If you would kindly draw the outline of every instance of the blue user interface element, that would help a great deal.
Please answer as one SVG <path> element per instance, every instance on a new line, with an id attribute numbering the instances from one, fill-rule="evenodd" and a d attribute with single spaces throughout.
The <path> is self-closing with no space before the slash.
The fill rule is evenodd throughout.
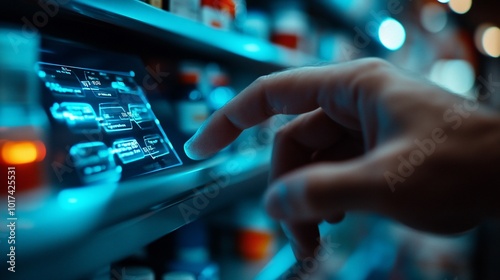
<path id="1" fill-rule="evenodd" d="M 53 117 L 58 120 L 66 123 L 73 133 L 90 133 L 99 132 L 100 128 L 97 116 L 90 104 L 77 102 L 63 102 L 61 103 L 54 103 L 50 109 Z"/>
<path id="2" fill-rule="evenodd" d="M 125 111 L 125 110 L 120 104 L 116 103 L 103 103 L 99 105 L 99 110 L 101 118 L 104 128 L 107 132 L 112 132 L 124 130 L 132 130 L 132 124 L 130 116 L 130 112 Z"/>
<path id="3" fill-rule="evenodd" d="M 143 159 L 145 155 L 143 150 L 135 138 L 129 138 L 125 139 L 118 140 L 113 143 L 113 147 L 114 153 L 116 153 L 122 162 L 125 164 Z"/>
<path id="4" fill-rule="evenodd" d="M 156 158 L 161 157 L 168 154 L 169 152 L 165 142 L 160 135 L 156 134 L 154 135 L 148 135 L 143 137 L 144 139 L 144 143 L 147 148 L 147 150 L 149 154 L 152 158 Z"/>
<path id="5" fill-rule="evenodd" d="M 70 153 L 77 171 L 81 177 L 83 182 L 87 184 L 97 182 L 104 182 L 111 181 L 111 182 L 119 180 L 121 176 L 121 167 L 117 166 L 110 149 L 102 142 L 89 142 L 77 144 L 71 147 Z"/>
<path id="6" fill-rule="evenodd" d="M 39 63 L 39 75 L 45 86 L 44 103 L 55 124 L 54 133 L 62 136 L 55 139 L 55 166 L 60 166 L 58 177 L 62 183 L 65 177 L 78 176 L 67 182 L 86 184 L 113 182 L 148 173 L 181 165 L 182 162 L 162 128 L 142 90 L 136 83 L 131 72 L 115 72 L 46 63 Z"/>

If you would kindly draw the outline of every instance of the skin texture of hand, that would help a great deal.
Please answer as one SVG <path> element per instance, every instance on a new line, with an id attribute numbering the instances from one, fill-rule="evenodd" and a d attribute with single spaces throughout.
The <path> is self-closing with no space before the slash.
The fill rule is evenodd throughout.
<path id="1" fill-rule="evenodd" d="M 457 233 L 470 229 L 486 218 L 499 216 L 500 176 L 500 116 L 475 102 L 453 95 L 423 79 L 417 78 L 379 59 L 363 59 L 343 64 L 295 69 L 259 78 L 224 107 L 213 114 L 185 145 L 188 156 L 196 160 L 209 157 L 232 142 L 242 131 L 280 113 L 301 114 L 280 130 L 276 135 L 272 159 L 270 185 L 265 195 L 266 209 L 272 217 L 281 221 L 298 259 L 312 257 L 319 240 L 318 223 L 322 221 L 339 222 L 346 211 L 369 211 L 388 216 L 414 228 L 439 233 Z"/>

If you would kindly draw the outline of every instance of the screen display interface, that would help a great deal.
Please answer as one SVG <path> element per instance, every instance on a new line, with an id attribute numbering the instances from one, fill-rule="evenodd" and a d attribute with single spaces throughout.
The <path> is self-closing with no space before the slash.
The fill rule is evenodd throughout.
<path id="1" fill-rule="evenodd" d="M 159 124 L 142 90 L 133 79 L 134 73 L 126 73 L 89 69 L 45 63 L 39 63 L 39 75 L 45 87 L 44 103 L 53 123 L 54 160 L 51 166 L 56 180 L 63 184 L 85 184 L 113 182 L 135 176 L 181 165 L 182 163 L 171 143 Z"/>

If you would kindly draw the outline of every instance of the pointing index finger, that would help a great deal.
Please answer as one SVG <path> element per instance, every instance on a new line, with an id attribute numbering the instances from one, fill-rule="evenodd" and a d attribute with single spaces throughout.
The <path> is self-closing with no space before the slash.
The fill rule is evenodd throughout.
<path id="1" fill-rule="evenodd" d="M 201 159 L 211 156 L 232 142 L 245 129 L 253 126 L 277 114 L 298 114 L 311 111 L 320 107 L 329 107 L 327 111 L 332 114 L 339 108 L 338 112 L 339 116 L 333 118 L 336 122 L 340 118 L 347 117 L 350 121 L 357 118 L 357 109 L 356 94 L 350 94 L 350 89 L 361 90 L 360 88 L 363 84 L 355 83 L 360 79 L 355 79 L 357 74 L 362 73 L 368 61 L 365 59 L 338 65 L 299 68 L 265 76 L 258 79 L 245 89 L 225 106 L 214 113 L 185 145 L 186 154 L 193 159 Z M 331 103 L 341 103 L 342 107 Z"/>

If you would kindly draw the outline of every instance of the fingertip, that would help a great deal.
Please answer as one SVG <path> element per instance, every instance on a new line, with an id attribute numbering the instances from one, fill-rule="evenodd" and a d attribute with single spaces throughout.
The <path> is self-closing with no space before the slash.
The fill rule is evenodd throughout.
<path id="1" fill-rule="evenodd" d="M 193 160 L 202 160 L 207 158 L 211 155 L 204 154 L 198 146 L 200 146 L 200 144 L 196 143 L 198 139 L 197 138 L 197 133 L 184 143 L 184 151 L 186 155 L 186 156 Z"/>
<path id="2" fill-rule="evenodd" d="M 184 151 L 186 155 L 187 156 L 191 159 L 195 160 L 199 160 L 200 158 L 200 157 L 195 151 L 192 146 L 192 144 L 194 136 L 185 142 L 184 147 Z"/>
<path id="3" fill-rule="evenodd" d="M 290 245 L 294 254 L 294 255 L 298 262 L 300 262 L 304 260 L 309 257 L 310 257 L 311 254 L 307 252 L 304 252 L 294 240 L 290 240 Z"/>
<path id="4" fill-rule="evenodd" d="M 299 262 L 311 257 L 314 258 L 315 253 L 316 249 L 319 245 L 319 234 L 318 227 L 317 223 L 313 222 L 303 223 L 298 223 L 281 222 L 281 227 L 286 236 L 289 240 L 292 250 L 296 258 Z"/>

